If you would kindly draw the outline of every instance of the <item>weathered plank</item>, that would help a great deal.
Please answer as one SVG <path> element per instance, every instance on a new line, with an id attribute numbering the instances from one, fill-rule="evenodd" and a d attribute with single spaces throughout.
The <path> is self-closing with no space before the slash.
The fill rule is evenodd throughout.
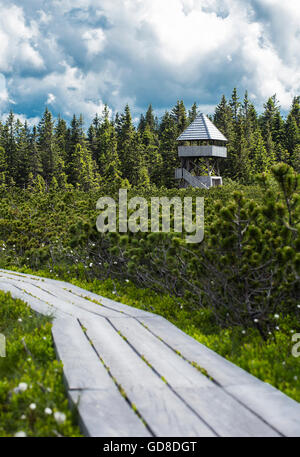
<path id="1" fill-rule="evenodd" d="M 224 387 L 232 385 L 248 384 L 252 382 L 257 383 L 261 382 L 256 378 L 237 366 L 222 357 L 182 331 L 165 319 L 161 317 L 154 320 L 137 319 L 155 335 L 159 337 L 174 350 L 180 352 L 185 358 L 191 362 L 195 362 L 207 371 L 210 376 L 219 384 Z"/>
<path id="2" fill-rule="evenodd" d="M 84 309 L 89 311 L 98 313 L 100 306 L 92 302 L 92 300 L 96 300 L 102 304 L 101 311 L 101 315 L 109 317 L 117 316 L 117 312 L 121 313 L 123 317 L 148 317 L 152 318 L 157 316 L 156 315 L 115 301 L 88 291 L 72 284 L 63 281 L 55 280 L 48 278 L 40 278 L 42 283 L 43 284 L 38 284 L 33 276 L 11 272 L 8 273 L 4 270 L 0 270 L 0 274 L 5 275 L 11 280 L 15 279 L 20 281 L 24 281 L 27 283 L 42 289 L 46 289 L 58 296 L 62 292 L 67 299 L 67 300 L 79 305 Z M 88 296 L 88 300 L 84 298 Z"/>
<path id="3" fill-rule="evenodd" d="M 64 315 L 48 303 L 29 294 L 24 290 L 23 290 L 16 285 L 6 280 L 0 280 L 0 289 L 11 294 L 12 297 L 16 299 L 20 299 L 25 302 L 29 304 L 32 309 L 38 313 L 52 317 L 61 315 L 62 316 Z"/>
<path id="4" fill-rule="evenodd" d="M 130 345 L 132 345 L 137 352 L 145 357 L 147 361 L 160 375 L 164 377 L 172 388 L 180 397 L 187 404 L 201 417 L 221 436 L 279 436 L 277 432 L 270 427 L 221 388 L 214 383 L 164 344 L 137 321 L 132 319 L 122 319 L 114 318 L 110 320 L 116 328 L 127 340 Z"/>
<path id="5" fill-rule="evenodd" d="M 235 397 L 239 399 L 242 403 L 246 405 L 285 436 L 290 437 L 300 437 L 300 404 L 291 398 L 287 396 L 267 383 L 260 382 L 260 383 L 230 386 L 225 389 Z"/>
<path id="6" fill-rule="evenodd" d="M 108 374 L 96 353 L 92 348 L 77 320 L 70 317 L 66 319 L 56 319 L 53 324 L 52 331 L 56 351 L 59 359 L 63 362 L 64 368 L 64 374 L 68 388 L 72 390 L 85 389 L 109 389 L 112 383 Z"/>
<path id="7" fill-rule="evenodd" d="M 288 429 L 293 436 L 298 436 L 300 433 L 300 404 L 291 399 L 281 392 L 248 373 L 239 367 L 226 360 L 216 353 L 198 342 L 167 321 L 163 318 L 152 320 L 139 319 L 138 320 L 144 324 L 154 334 L 160 337 L 171 347 L 175 350 L 179 351 L 187 360 L 195 362 L 207 371 L 224 389 L 227 392 L 245 406 L 264 422 L 268 424 L 283 435 L 288 436 Z"/>
<path id="8" fill-rule="evenodd" d="M 70 391 L 69 396 L 72 403 L 76 405 L 79 401 L 78 408 L 81 428 L 85 436 L 98 437 L 149 437 L 153 436 L 119 393 L 111 390 L 98 390 L 94 391 L 88 390 L 83 391 Z"/>
<path id="9" fill-rule="evenodd" d="M 78 404 L 81 420 L 88 436 L 117 436 L 120 432 L 120 436 L 139 436 L 149 436 L 149 433 L 141 421 L 120 394 L 115 384 L 88 341 L 81 327 L 76 319 L 66 318 L 68 319 L 55 319 L 52 330 L 56 351 L 64 366 L 64 374 L 72 403 Z"/>
<path id="10" fill-rule="evenodd" d="M 113 300 L 107 298 L 91 292 L 69 283 L 58 281 L 60 283 L 60 287 L 64 288 L 84 297 L 89 297 L 89 299 L 94 300 L 101 301 L 102 305 L 114 310 L 119 311 L 132 317 L 140 317 L 147 318 L 147 317 L 151 318 L 155 317 L 155 315 L 146 311 L 135 308 Z M 56 284 L 56 280 L 51 280 L 54 281 Z"/>
<path id="11" fill-rule="evenodd" d="M 117 332 L 113 328 L 109 322 L 101 322 L 101 329 L 96 317 L 95 319 L 85 319 L 82 323 L 87 330 L 87 334 L 102 359 L 124 390 L 131 403 L 135 404 L 142 417 L 157 436 L 215 436 L 215 432 L 199 417 L 180 399 L 169 388 L 137 354 Z"/>

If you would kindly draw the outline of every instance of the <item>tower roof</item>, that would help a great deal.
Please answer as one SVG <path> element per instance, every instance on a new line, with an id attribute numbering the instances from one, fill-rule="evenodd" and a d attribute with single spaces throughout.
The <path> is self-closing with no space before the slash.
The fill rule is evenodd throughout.
<path id="1" fill-rule="evenodd" d="M 202 140 L 214 140 L 228 142 L 227 138 L 220 132 L 217 128 L 209 119 L 205 114 L 201 113 L 196 118 L 189 126 L 177 139 L 177 141 Z"/>

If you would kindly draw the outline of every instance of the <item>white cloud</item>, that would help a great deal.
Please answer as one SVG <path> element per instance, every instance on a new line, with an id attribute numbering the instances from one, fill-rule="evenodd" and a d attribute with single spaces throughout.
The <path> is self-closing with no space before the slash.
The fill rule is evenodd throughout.
<path id="1" fill-rule="evenodd" d="M 102 29 L 96 29 L 92 30 L 88 30 L 84 32 L 82 36 L 86 43 L 88 54 L 93 57 L 94 56 L 98 54 L 104 49 L 105 43 L 106 40 L 105 35 Z"/>
<path id="2" fill-rule="evenodd" d="M 15 5 L 8 6 L 0 2 L 0 71 L 5 72 L 11 72 L 21 66 L 24 69 L 34 68 L 35 69 L 39 69 L 43 68 L 43 61 L 37 50 L 34 47 L 37 36 L 37 30 L 36 25 L 33 20 L 28 26 L 24 15 L 23 10 Z"/>
<path id="3" fill-rule="evenodd" d="M 219 100 L 223 92 L 229 94 L 235 85 L 242 91 L 247 88 L 258 107 L 276 92 L 283 108 L 287 109 L 293 97 L 300 93 L 300 72 L 299 59 L 300 37 L 300 15 L 299 0 L 247 0 L 240 2 L 233 0 L 113 0 L 73 0 L 55 1 L 44 3 L 43 9 L 36 9 L 36 0 L 15 0 L 15 5 L 0 0 L 0 70 L 6 77 L 5 89 L 0 87 L 0 100 L 7 104 L 10 97 L 24 110 L 33 111 L 41 110 L 45 100 L 58 112 L 67 115 L 81 112 L 89 119 L 107 103 L 115 110 L 121 110 L 127 102 L 138 110 L 143 110 L 150 102 L 160 113 L 174 104 L 178 98 L 183 98 L 188 105 L 196 101 L 210 110 Z"/>
<path id="4" fill-rule="evenodd" d="M 56 98 L 56 96 L 54 94 L 50 93 L 49 92 L 48 97 L 46 103 L 47 104 L 53 104 L 55 102 Z"/>
<path id="5" fill-rule="evenodd" d="M 24 114 L 16 114 L 14 115 L 16 120 L 18 119 L 20 122 L 24 124 L 25 122 L 26 121 L 29 127 L 32 127 L 37 125 L 40 121 L 41 120 L 40 117 L 36 116 L 37 117 L 28 117 Z M 5 123 L 9 114 L 10 113 L 6 112 L 0 115 L 0 120 Z"/>
<path id="6" fill-rule="evenodd" d="M 6 86 L 6 80 L 3 74 L 0 73 L 0 107 L 6 105 L 9 99 L 8 92 Z"/>

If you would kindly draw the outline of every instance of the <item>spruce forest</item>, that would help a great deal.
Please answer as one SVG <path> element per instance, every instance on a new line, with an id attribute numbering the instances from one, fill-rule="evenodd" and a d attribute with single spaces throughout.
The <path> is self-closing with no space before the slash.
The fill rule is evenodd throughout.
<path id="1" fill-rule="evenodd" d="M 153 186 L 170 188 L 175 186 L 174 171 L 179 164 L 176 139 L 195 118 L 197 111 L 196 102 L 188 111 L 182 101 L 177 101 L 176 106 L 159 119 L 154 116 L 152 106 L 141 116 L 137 128 L 133 123 L 129 106 L 125 107 L 124 113 L 115 115 L 111 121 L 108 107 L 104 109 L 102 116 L 96 116 L 90 126 L 85 126 L 83 117 L 74 115 L 70 125 L 61 117 L 55 120 L 47 108 L 44 113 L 39 124 L 31 129 L 25 121 L 24 125 L 10 113 L 6 120 L 0 124 L 0 166 L 1 186 L 7 188 L 15 186 L 22 189 L 68 189 L 72 187 L 86 191 L 99 188 L 103 186 L 115 188 L 126 187 L 146 187 Z M 220 175 L 245 184 L 253 184 L 258 173 L 269 172 L 274 164 L 281 162 L 288 164 L 299 172 L 300 168 L 300 97 L 295 97 L 286 119 L 282 117 L 279 105 L 275 95 L 265 102 L 263 114 L 258 115 L 246 92 L 243 100 L 239 99 L 235 88 L 229 101 L 223 96 L 211 119 L 229 141 L 228 150 L 228 159 L 220 162 Z"/>

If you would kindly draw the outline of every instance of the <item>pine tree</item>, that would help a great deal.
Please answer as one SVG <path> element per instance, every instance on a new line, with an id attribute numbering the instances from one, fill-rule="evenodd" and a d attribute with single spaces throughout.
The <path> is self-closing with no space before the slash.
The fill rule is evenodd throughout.
<path id="1" fill-rule="evenodd" d="M 65 120 L 61 118 L 59 114 L 58 118 L 56 126 L 55 125 L 54 139 L 56 146 L 59 152 L 59 156 L 65 161 L 67 160 L 67 126 Z"/>
<path id="2" fill-rule="evenodd" d="M 86 191 L 99 187 L 100 179 L 98 174 L 96 170 L 96 165 L 93 160 L 90 153 L 86 147 L 81 145 L 82 144 L 77 144 L 72 154 L 70 159 L 69 170 L 69 179 L 71 184 L 80 189 Z"/>
<path id="3" fill-rule="evenodd" d="M 43 171 L 42 167 L 41 152 L 38 146 L 37 140 L 38 140 L 37 128 L 34 126 L 32 130 L 32 134 L 30 135 L 29 144 L 29 175 L 31 174 L 32 175 L 32 179 L 36 179 L 37 175 L 42 175 Z"/>
<path id="4" fill-rule="evenodd" d="M 47 107 L 43 116 L 38 126 L 38 145 L 41 157 L 43 171 L 42 175 L 45 181 L 47 187 L 50 186 L 53 176 L 54 178 L 56 173 L 59 157 L 59 152 L 55 143 L 54 138 L 54 122 L 52 118 L 52 115 Z"/>
<path id="5" fill-rule="evenodd" d="M 290 113 L 288 116 L 286 123 L 286 148 L 288 152 L 288 162 L 291 166 L 292 162 L 292 159 L 294 152 L 296 148 L 300 143 L 300 134 L 295 117 Z"/>
<path id="6" fill-rule="evenodd" d="M 176 126 L 177 126 L 177 135 L 179 135 L 185 130 L 188 125 L 188 122 L 186 110 L 185 106 L 182 100 L 180 101 L 178 100 L 176 105 L 171 111 L 171 116 L 174 121 Z"/>
<path id="7" fill-rule="evenodd" d="M 0 189 L 5 189 L 8 183 L 8 174 L 7 157 L 6 153 L 3 147 L 1 145 L 0 148 Z"/>
<path id="8" fill-rule="evenodd" d="M 97 143 L 97 149 L 98 167 L 102 180 L 106 184 L 108 184 L 110 189 L 116 190 L 122 186 L 121 164 L 118 155 L 117 146 L 117 138 L 115 129 L 113 123 L 109 119 L 109 113 L 107 109 L 104 109 L 102 119 L 103 117 L 102 123 L 98 126 Z"/>
<path id="9" fill-rule="evenodd" d="M 166 112 L 162 119 L 160 127 L 160 153 L 162 157 L 163 163 L 161 175 L 162 183 L 167 187 L 173 187 L 175 183 L 174 175 L 175 173 L 175 169 L 179 167 L 180 163 L 178 157 L 177 143 L 176 140 L 178 132 L 176 124 L 173 117 L 170 113 Z"/>
<path id="10" fill-rule="evenodd" d="M 275 129 L 275 121 L 276 117 L 280 111 L 280 110 L 276 96 L 276 94 L 273 95 L 273 96 L 269 98 L 266 104 L 264 104 L 264 111 L 259 120 L 262 131 L 263 137 L 265 141 L 269 133 L 270 131 L 273 139 L 273 133 Z"/>
<path id="11" fill-rule="evenodd" d="M 163 162 L 161 154 L 159 152 L 159 141 L 157 136 L 151 128 L 149 124 L 146 124 L 145 130 L 144 130 L 142 138 L 142 142 L 144 146 L 144 154 L 150 180 L 152 182 L 158 185 L 161 183 L 161 179 L 162 165 Z"/>
<path id="12" fill-rule="evenodd" d="M 144 115 L 142 114 L 141 114 L 138 126 L 138 130 L 141 135 L 143 135 L 146 125 L 146 120 Z"/>
<path id="13" fill-rule="evenodd" d="M 241 104 L 239 101 L 239 99 L 236 88 L 234 88 L 233 91 L 230 102 L 229 103 L 230 106 L 233 114 L 233 119 L 237 124 L 238 120 L 238 117 L 239 111 Z"/>
<path id="14" fill-rule="evenodd" d="M 14 182 L 16 181 L 17 159 L 17 146 L 15 136 L 15 118 L 12 110 L 9 114 L 5 124 L 3 128 L 2 135 L 2 144 L 5 150 L 7 159 L 7 163 L 9 175 Z"/>
<path id="15" fill-rule="evenodd" d="M 19 120 L 16 123 L 15 133 L 16 137 L 17 150 L 16 151 L 16 161 L 15 178 L 16 184 L 20 187 L 25 189 L 27 187 L 30 169 L 30 131 L 26 122 L 25 121 L 24 127 Z"/>
<path id="16" fill-rule="evenodd" d="M 147 110 L 145 118 L 145 127 L 148 126 L 150 130 L 150 131 L 154 133 L 156 130 L 156 123 L 153 111 L 152 105 L 150 104 Z"/>
<path id="17" fill-rule="evenodd" d="M 251 177 L 253 180 L 255 176 L 260 173 L 270 172 L 271 168 L 274 164 L 274 157 L 269 155 L 264 143 L 260 130 L 258 129 L 252 134 L 251 143 L 250 155 L 251 163 Z"/>
<path id="18" fill-rule="evenodd" d="M 145 153 L 141 138 L 139 133 L 135 131 L 132 121 L 131 113 L 128 105 L 126 105 L 124 113 L 120 118 L 118 128 L 119 132 L 118 139 L 118 155 L 121 161 L 122 177 L 128 180 L 133 186 L 140 185 L 144 175 L 145 185 L 149 178 L 146 174 L 147 170 L 145 158 Z"/>
<path id="19" fill-rule="evenodd" d="M 221 101 L 215 110 L 213 121 L 216 126 L 225 136 L 228 140 L 227 150 L 228 156 L 227 160 L 220 161 L 219 167 L 221 175 L 233 178 L 234 174 L 234 167 L 232 163 L 234 161 L 235 153 L 234 146 L 236 143 L 236 133 L 234 125 L 232 110 L 226 99 L 226 98 L 223 94 Z"/>
<path id="20" fill-rule="evenodd" d="M 228 167 L 230 174 L 229 176 L 236 179 L 244 184 L 248 184 L 250 180 L 251 172 L 251 166 L 249 145 L 246 139 L 244 134 L 243 123 L 242 119 L 239 115 L 238 120 L 235 128 L 236 132 L 228 160 Z"/>
<path id="21" fill-rule="evenodd" d="M 191 123 L 196 119 L 197 113 L 197 105 L 195 101 L 194 103 L 189 111 L 188 115 L 188 119 L 189 123 Z"/>
<path id="22" fill-rule="evenodd" d="M 295 118 L 297 125 L 298 128 L 300 128 L 300 96 L 296 96 L 298 97 L 294 97 L 292 104 L 292 107 L 290 112 L 293 117 Z"/>

